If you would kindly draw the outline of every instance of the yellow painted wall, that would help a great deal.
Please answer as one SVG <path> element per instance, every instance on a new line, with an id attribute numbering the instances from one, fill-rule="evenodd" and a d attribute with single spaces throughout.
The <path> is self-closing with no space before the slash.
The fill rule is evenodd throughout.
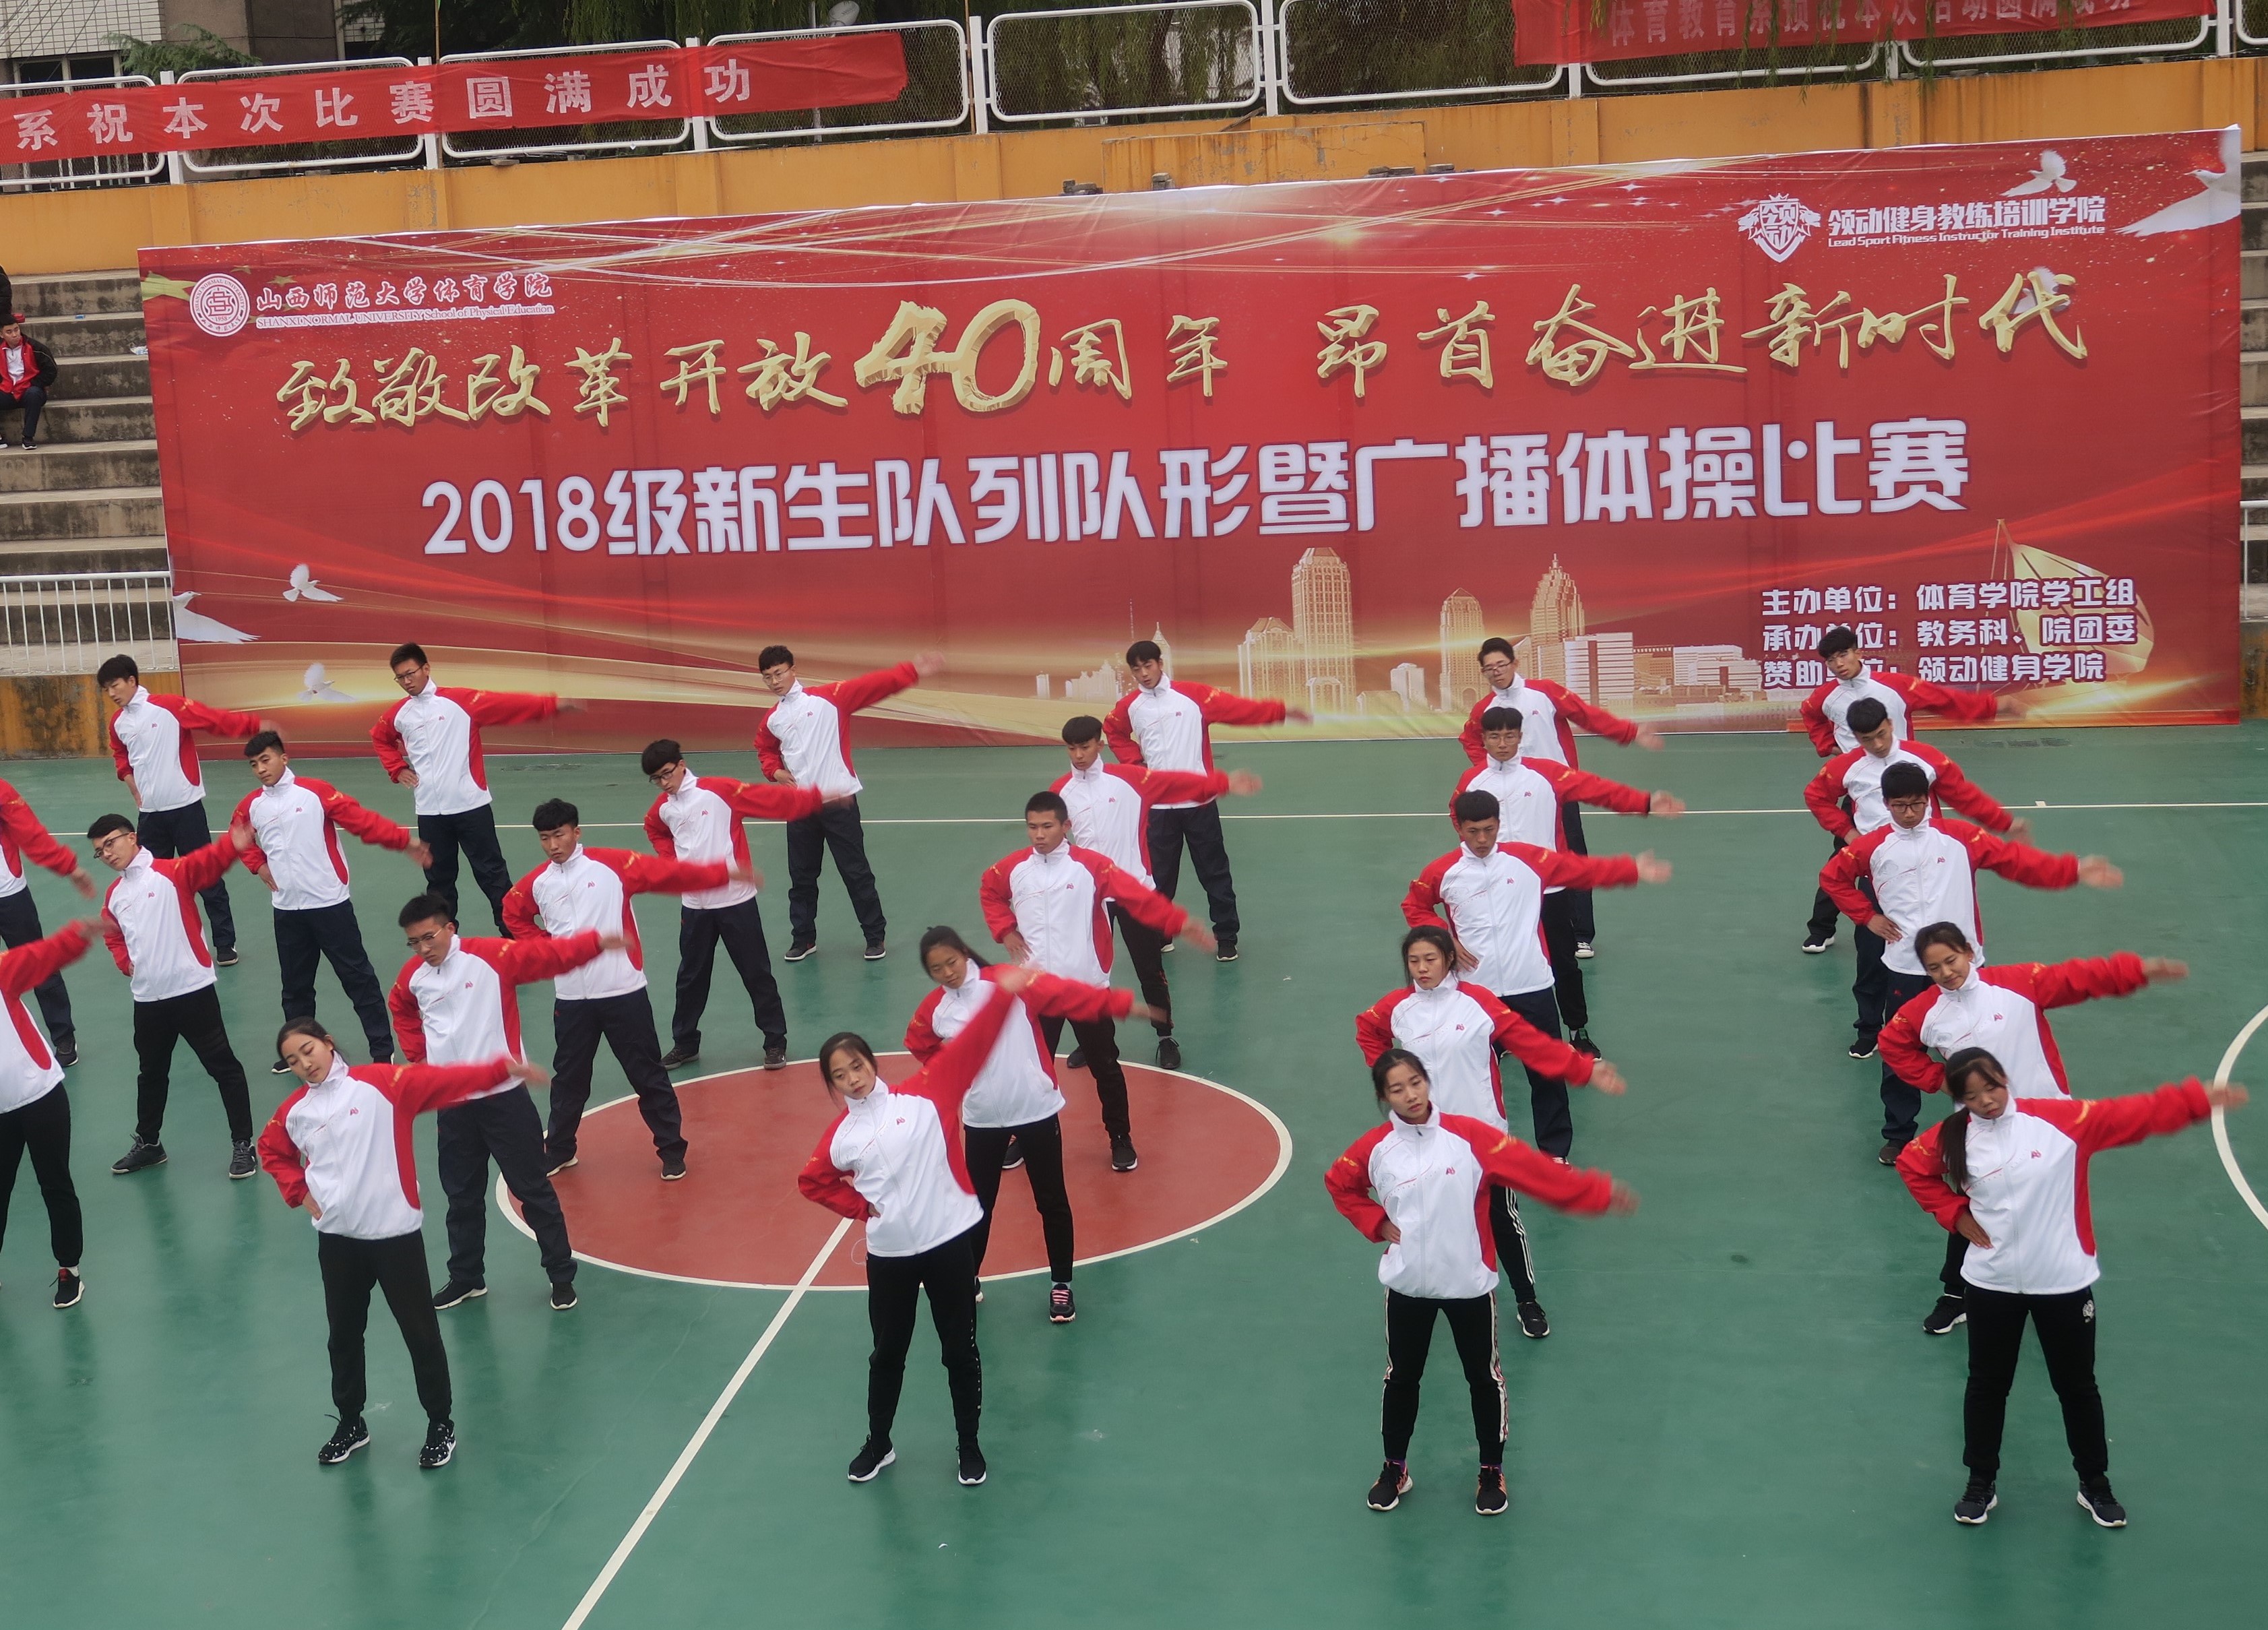
<path id="1" fill-rule="evenodd" d="M 1113 191 L 1145 188 L 1160 170 L 1186 183 L 1359 176 L 1374 164 L 1450 163 L 1468 170 L 2161 131 L 2242 124 L 2248 151 L 2258 144 L 2268 97 L 2268 59 L 2246 57 L 1829 87 L 1752 88 L 1237 120 L 1218 126 L 1177 123 L 835 144 L 512 166 L 303 176 L 0 197 L 0 242 L 15 276 L 131 267 L 141 247 L 675 216 L 703 216 L 899 203 L 969 201 L 1057 195 L 1066 180 L 1100 182 Z"/>

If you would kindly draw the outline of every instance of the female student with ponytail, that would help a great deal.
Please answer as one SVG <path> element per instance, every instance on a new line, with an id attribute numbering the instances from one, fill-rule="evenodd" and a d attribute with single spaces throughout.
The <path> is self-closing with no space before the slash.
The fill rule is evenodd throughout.
<path id="1" fill-rule="evenodd" d="M 1502 1469 L 1509 1416 L 1498 1360 L 1494 1296 L 1497 1266 L 1488 1213 L 1491 1184 L 1520 1190 L 1558 1208 L 1582 1214 L 1636 1210 L 1637 1195 L 1602 1170 L 1579 1170 L 1541 1153 L 1484 1121 L 1446 1111 L 1433 1102 L 1425 1066 L 1413 1052 L 1396 1048 L 1381 1053 L 1371 1069 L 1374 1091 L 1387 1120 L 1357 1140 L 1325 1174 L 1333 1203 L 1366 1238 L 1387 1245 L 1377 1272 L 1385 1287 L 1388 1364 L 1381 1410 L 1385 1463 L 1366 1499 L 1373 1510 L 1392 1510 L 1412 1486 L 1406 1463 L 1436 1316 L 1447 1317 L 1468 1383 L 1480 1464 L 1475 1508 L 1481 1515 L 1499 1515 L 1508 1505 Z"/>
<path id="2" fill-rule="evenodd" d="M 2248 1098 L 2242 1086 L 2203 1086 L 2194 1078 L 2144 1093 L 2093 1101 L 2016 1096 L 2001 1060 L 1983 1048 L 1963 1048 L 1945 1061 L 1945 1088 L 1959 1107 L 1907 1146 L 1896 1162 L 1900 1175 L 1922 1207 L 1969 1243 L 1964 1263 L 1970 1366 L 1963 1411 L 1967 1486 L 1953 1509 L 1957 1523 L 1981 1525 L 1997 1503 L 1996 1485 L 2007 1403 L 2028 1317 L 2036 1330 L 2079 1479 L 2078 1504 L 2102 1527 L 2124 1527 L 2127 1516 L 2110 1486 L 2103 1409 L 2095 1375 L 2095 1305 L 2091 1287 L 2099 1276 L 2088 1199 L 2088 1165 L 2095 1152 L 2174 1132 Z"/>
<path id="3" fill-rule="evenodd" d="M 868 1437 L 848 1467 L 850 1481 L 868 1482 L 896 1459 L 891 1436 L 921 1291 L 926 1289 L 947 1376 L 959 1442 L 959 1482 L 974 1486 L 986 1480 L 986 1464 L 977 1440 L 982 1399 L 981 1361 L 976 1339 L 974 1236 L 985 1218 L 963 1157 L 961 1110 L 1016 1003 L 988 999 L 919 1071 L 895 1086 L 881 1081 L 872 1047 L 855 1033 L 838 1033 L 823 1043 L 817 1059 L 828 1090 L 841 1106 L 798 1179 L 804 1197 L 866 1225 L 868 1306 L 874 1346 L 869 1366 Z M 993 972 L 988 981 L 1004 996 L 1020 996 L 1033 982 L 1028 970 L 1010 966 Z"/>
<path id="4" fill-rule="evenodd" d="M 1154 1015 L 1128 992 L 1041 974 L 1034 977 L 1020 998 L 995 996 L 1000 970 L 985 964 L 951 926 L 933 926 L 920 940 L 921 965 L 937 986 L 918 1005 L 906 1031 L 906 1049 L 926 1066 L 981 1008 L 1005 999 L 1012 1012 L 961 1106 L 965 1166 L 983 1214 L 970 1239 L 975 1268 L 980 1274 L 1005 1163 L 1012 1141 L 1021 1154 L 1041 1221 L 1050 1268 L 1049 1322 L 1070 1323 L 1077 1317 L 1071 1285 L 1074 1258 L 1074 1224 L 1064 1181 L 1061 1113 L 1065 1105 L 1038 1022 L 1045 1016 L 1082 1022 Z"/>
<path id="5" fill-rule="evenodd" d="M 1455 942 L 1447 929 L 1423 924 L 1406 932 L 1400 948 L 1410 983 L 1387 994 L 1356 1018 L 1356 1039 L 1367 1064 L 1374 1066 L 1389 1049 L 1402 1048 L 1419 1058 L 1430 1080 L 1432 1097 L 1444 1112 L 1484 1122 L 1500 1133 L 1508 1130 L 1497 1057 L 1499 1049 L 1542 1076 L 1619 1095 L 1625 1085 L 1616 1068 L 1537 1029 L 1488 991 L 1454 973 Z M 1539 1340 L 1550 1333 L 1548 1317 L 1538 1301 L 1533 1258 L 1513 1192 L 1504 1185 L 1490 1185 L 1489 1214 L 1497 1257 L 1514 1292 L 1516 1319 L 1523 1336 Z"/>

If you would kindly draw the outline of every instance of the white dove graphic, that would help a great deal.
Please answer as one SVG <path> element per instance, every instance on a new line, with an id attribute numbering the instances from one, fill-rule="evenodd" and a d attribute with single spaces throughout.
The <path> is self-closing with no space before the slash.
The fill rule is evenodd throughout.
<path id="1" fill-rule="evenodd" d="M 2223 133 L 2221 172 L 2198 170 L 2190 173 L 2202 185 L 2203 190 L 2118 230 L 2125 235 L 2144 236 L 2204 228 L 2236 219 L 2242 214 L 2242 175 L 2238 138 L 2232 131 Z"/>
<path id="2" fill-rule="evenodd" d="M 2037 167 L 2029 180 L 2007 190 L 2001 196 L 2013 197 L 2032 195 L 2051 190 L 2069 193 L 2077 184 L 2066 176 L 2065 160 L 2054 150 L 2043 150 L 2040 154 Z"/>
<path id="3" fill-rule="evenodd" d="M 255 641 L 258 637 L 232 627 L 213 618 L 188 608 L 188 602 L 197 597 L 198 591 L 177 593 L 172 597 L 173 628 L 176 640 L 196 643 L 248 643 Z"/>
<path id="4" fill-rule="evenodd" d="M 320 661 L 308 666 L 303 677 L 303 688 L 296 699 L 301 702 L 350 702 L 356 699 L 328 682 L 326 666 Z"/>
<path id="5" fill-rule="evenodd" d="M 290 575 L 291 586 L 284 592 L 284 598 L 288 601 L 339 601 L 342 596 L 321 588 L 313 577 L 309 566 L 303 564 L 294 567 Z"/>

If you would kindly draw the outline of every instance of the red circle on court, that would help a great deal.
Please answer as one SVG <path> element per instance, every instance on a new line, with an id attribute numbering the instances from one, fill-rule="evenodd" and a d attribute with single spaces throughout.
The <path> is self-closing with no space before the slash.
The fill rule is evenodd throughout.
<path id="1" fill-rule="evenodd" d="M 689 1169 L 684 1179 L 666 1184 L 634 1098 L 619 1099 L 587 1112 L 578 1133 L 578 1165 L 554 1177 L 578 1258 L 601 1265 L 665 1278 L 762 1288 L 792 1287 L 841 1219 L 799 1193 L 796 1179 L 836 1111 L 812 1060 L 780 1071 L 741 1070 L 678 1083 Z M 1140 1166 L 1130 1174 L 1114 1173 L 1090 1076 L 1057 1063 L 1068 1105 L 1063 1115 L 1067 1185 L 1076 1219 L 1078 1261 L 1084 1264 L 1190 1234 L 1255 1200 L 1279 1178 L 1291 1156 L 1290 1135 L 1275 1115 L 1243 1095 L 1197 1077 L 1130 1064 L 1124 1066 Z M 1020 1169 L 1004 1174 L 987 1259 L 986 1280 L 1042 1271 L 1047 1262 L 1027 1180 Z M 864 1287 L 864 1225 L 856 1225 L 814 1281 L 816 1288 Z M 911 1073 L 908 1054 L 882 1054 L 884 1078 Z M 509 1219 L 525 1232 L 517 1205 L 497 1184 Z"/>

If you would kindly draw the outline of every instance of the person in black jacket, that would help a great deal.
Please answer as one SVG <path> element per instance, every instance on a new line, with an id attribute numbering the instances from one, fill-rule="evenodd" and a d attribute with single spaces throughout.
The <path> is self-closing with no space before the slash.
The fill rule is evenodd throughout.
<path id="1" fill-rule="evenodd" d="M 57 376 L 57 365 L 52 352 L 26 334 L 23 316 L 12 313 L 0 326 L 0 414 L 13 407 L 22 409 L 24 419 L 21 444 L 26 449 L 36 448 L 38 427 L 49 389 Z M 1 438 L 0 447 L 8 444 Z"/>

